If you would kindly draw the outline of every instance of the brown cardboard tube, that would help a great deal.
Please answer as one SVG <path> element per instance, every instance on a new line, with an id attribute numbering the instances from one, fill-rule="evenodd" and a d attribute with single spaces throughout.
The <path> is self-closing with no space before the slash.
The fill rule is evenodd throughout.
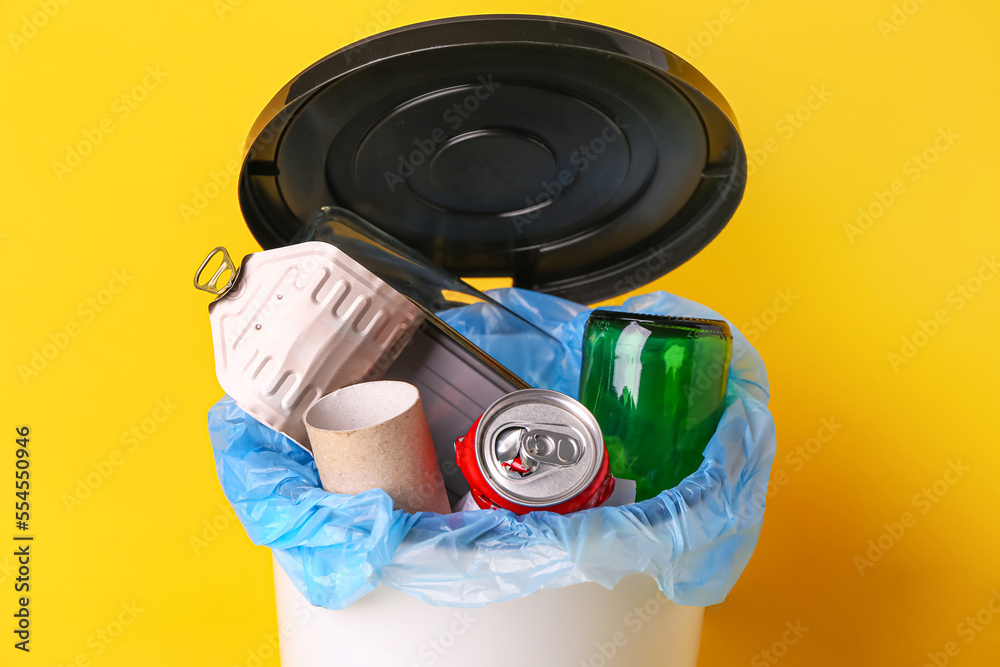
<path id="1" fill-rule="evenodd" d="M 422 511 L 449 513 L 450 508 L 429 428 L 418 390 L 411 384 L 395 381 L 378 381 L 355 384 L 338 390 L 320 399 L 305 412 L 304 421 L 324 490 L 353 495 L 372 488 L 382 488 L 393 498 L 395 508 L 411 513 Z"/>

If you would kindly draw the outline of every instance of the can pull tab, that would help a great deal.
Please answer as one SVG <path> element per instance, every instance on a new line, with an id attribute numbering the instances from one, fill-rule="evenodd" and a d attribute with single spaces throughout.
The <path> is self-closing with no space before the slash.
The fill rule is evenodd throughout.
<path id="1" fill-rule="evenodd" d="M 546 429 L 528 429 L 521 435 L 520 452 L 522 460 L 526 458 L 531 461 L 563 467 L 572 465 L 578 462 L 582 454 L 579 441 L 571 435 L 563 432 Z"/>
<path id="2" fill-rule="evenodd" d="M 194 278 L 194 286 L 198 289 L 219 296 L 226 294 L 234 284 L 237 271 L 236 267 L 225 247 L 220 246 L 213 249 L 202 262 L 197 271 Z M 212 260 L 221 253 L 221 263 L 210 280 L 202 281 L 203 273 Z M 227 270 L 229 275 L 224 285 L 219 286 L 219 281 Z"/>
<path id="3" fill-rule="evenodd" d="M 494 446 L 497 459 L 502 469 L 513 478 L 524 478 L 539 470 L 541 464 L 560 467 L 570 466 L 578 462 L 582 455 L 582 450 L 578 439 L 570 434 L 554 430 L 537 428 L 513 427 L 504 430 L 497 435 Z"/>

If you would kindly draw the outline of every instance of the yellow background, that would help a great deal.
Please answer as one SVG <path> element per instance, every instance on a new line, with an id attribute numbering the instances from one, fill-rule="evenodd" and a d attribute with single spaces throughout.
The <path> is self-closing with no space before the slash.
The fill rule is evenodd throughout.
<path id="1" fill-rule="evenodd" d="M 744 202 L 726 230 L 698 256 L 654 285 L 710 305 L 755 336 L 770 373 L 779 447 L 763 531 L 755 555 L 727 601 L 706 611 L 701 666 L 758 665 L 791 622 L 809 629 L 781 658 L 781 665 L 921 665 L 955 641 L 949 665 L 995 665 L 1000 654 L 1000 616 L 970 632 L 965 620 L 985 607 L 1000 586 L 997 398 L 1000 281 L 985 262 L 1000 250 L 996 208 L 1000 147 L 1000 9 L 995 2 L 922 0 L 633 2 L 627 0 L 267 2 L 260 0 L 155 3 L 90 0 L 6 0 L 0 10 L 0 47 L 3 213 L 0 223 L 0 284 L 4 284 L 3 378 L 0 510 L 0 665 L 242 665 L 275 627 L 269 553 L 251 544 L 226 505 L 216 478 L 205 426 L 205 411 L 222 394 L 215 379 L 205 296 L 191 287 L 192 272 L 210 248 L 224 243 L 236 257 L 258 248 L 241 220 L 232 180 L 187 220 L 181 213 L 239 153 L 257 112 L 290 77 L 328 53 L 376 30 L 449 15 L 502 12 L 559 15 L 601 23 L 641 35 L 687 58 L 720 89 L 736 112 L 753 167 Z M 26 655 L 11 648 L 13 499 L 14 427 L 32 428 L 33 651 Z M 101 142 L 68 173 L 53 169 L 71 147 L 100 131 Z M 19 374 L 43 348 L 52 356 L 35 376 Z M 119 618 L 129 624 L 110 644 L 99 637 Z M 904 363 L 893 364 L 889 353 L 903 354 L 904 338 L 918 344 Z M 856 226 L 860 207 L 877 213 L 866 229 Z M 948 473 L 950 462 L 968 469 L 960 478 Z M 841 425 L 831 439 L 823 419 Z M 794 452 L 811 445 L 808 461 Z"/>

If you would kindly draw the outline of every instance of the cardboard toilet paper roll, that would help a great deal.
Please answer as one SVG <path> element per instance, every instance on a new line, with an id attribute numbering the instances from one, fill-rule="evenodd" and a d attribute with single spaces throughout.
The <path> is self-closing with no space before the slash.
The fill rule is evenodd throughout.
<path id="1" fill-rule="evenodd" d="M 336 493 L 354 494 L 373 488 L 382 488 L 393 498 L 395 508 L 411 513 L 422 511 L 449 513 L 450 507 L 418 389 L 411 384 L 395 381 L 376 381 L 352 385 L 335 391 L 320 399 L 305 412 L 304 421 L 324 490 Z"/>

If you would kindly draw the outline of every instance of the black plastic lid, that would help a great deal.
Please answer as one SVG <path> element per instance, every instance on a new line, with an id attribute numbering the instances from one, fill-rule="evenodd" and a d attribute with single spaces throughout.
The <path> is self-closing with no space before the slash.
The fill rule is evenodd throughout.
<path id="1" fill-rule="evenodd" d="M 745 185 L 746 158 L 730 109 L 716 89 L 685 61 L 646 40 L 603 26 L 557 18 L 529 16 L 471 16 L 419 24 L 380 34 L 335 52 L 298 75 L 275 96 L 255 123 L 239 186 L 240 205 L 250 230 L 265 249 L 285 245 L 324 205 L 349 209 L 458 276 L 512 276 L 515 285 L 590 303 L 637 289 L 692 257 L 721 231 L 739 205 Z"/>

